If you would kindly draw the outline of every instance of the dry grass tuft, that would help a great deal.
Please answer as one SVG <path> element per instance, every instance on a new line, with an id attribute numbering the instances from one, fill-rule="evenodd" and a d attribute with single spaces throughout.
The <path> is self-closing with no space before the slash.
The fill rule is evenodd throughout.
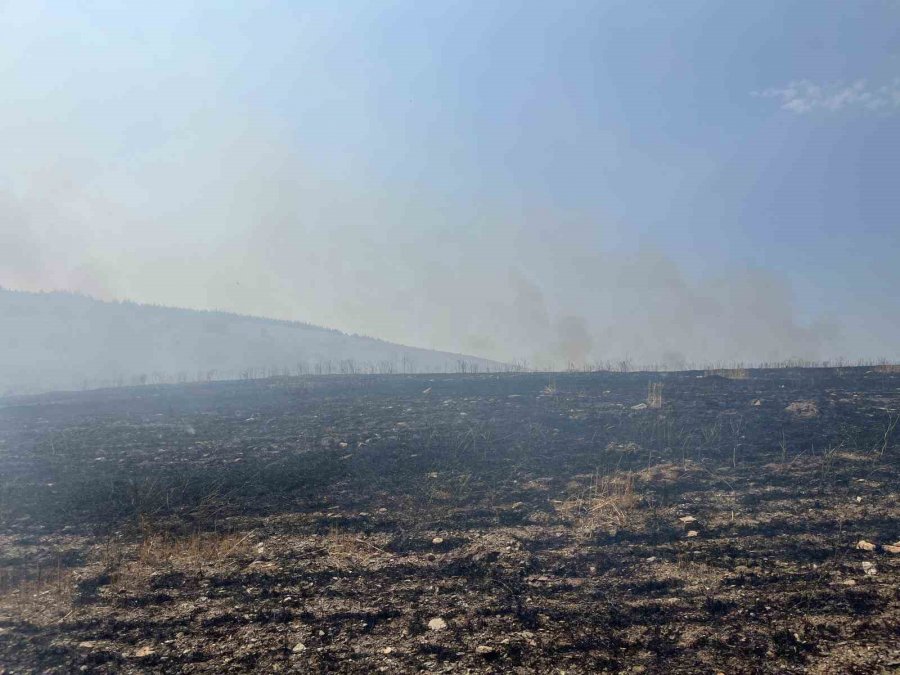
<path id="1" fill-rule="evenodd" d="M 148 533 L 142 538 L 137 547 L 136 561 L 150 567 L 195 567 L 205 563 L 217 562 L 231 555 L 242 555 L 251 552 L 250 534 L 211 532 L 196 532 L 188 536 L 177 536 L 164 532 Z"/>
<path id="2" fill-rule="evenodd" d="M 253 532 L 196 531 L 187 535 L 162 528 L 154 527 L 144 520 L 136 542 L 111 541 L 106 543 L 99 552 L 98 561 L 109 575 L 111 588 L 116 592 L 130 592 L 144 587 L 148 578 L 159 570 L 169 570 L 183 572 L 203 572 L 205 566 L 219 564 L 229 559 L 249 558 L 255 555 L 252 539 Z"/>
<path id="3" fill-rule="evenodd" d="M 686 466 L 692 464 L 692 462 L 687 462 L 681 465 L 670 462 L 655 464 L 635 473 L 634 477 L 637 483 L 644 485 L 670 485 L 675 483 L 687 470 Z"/>
<path id="4" fill-rule="evenodd" d="M 663 383 L 659 382 L 651 382 L 648 386 L 647 404 L 649 408 L 657 409 L 662 408 L 663 402 L 663 398 L 662 394 L 663 388 Z"/>
<path id="5" fill-rule="evenodd" d="M 805 419 L 813 418 L 819 416 L 819 410 L 815 401 L 809 400 L 805 400 L 803 401 L 796 401 L 789 404 L 785 409 L 785 411 L 792 414 L 798 418 Z"/>
<path id="6" fill-rule="evenodd" d="M 728 369 L 718 369 L 706 370 L 704 374 L 707 377 L 720 377 L 733 380 L 743 380 L 748 379 L 750 375 L 748 370 L 744 368 L 732 368 Z"/>
<path id="7" fill-rule="evenodd" d="M 874 367 L 873 369 L 875 372 L 889 374 L 896 374 L 900 373 L 900 364 L 882 364 Z"/>
<path id="8" fill-rule="evenodd" d="M 329 562 L 339 569 L 347 570 L 366 566 L 375 558 L 381 555 L 390 555 L 388 552 L 362 539 L 357 535 L 347 532 L 342 532 L 336 529 L 332 529 L 323 537 L 323 545 L 327 554 Z"/>
<path id="9" fill-rule="evenodd" d="M 602 529 L 616 529 L 626 526 L 630 521 L 632 512 L 640 502 L 640 497 L 635 490 L 635 476 L 631 471 L 609 475 L 594 474 L 591 478 L 590 484 L 576 497 L 557 503 L 557 511 L 578 523 L 580 529 L 590 532 Z"/>

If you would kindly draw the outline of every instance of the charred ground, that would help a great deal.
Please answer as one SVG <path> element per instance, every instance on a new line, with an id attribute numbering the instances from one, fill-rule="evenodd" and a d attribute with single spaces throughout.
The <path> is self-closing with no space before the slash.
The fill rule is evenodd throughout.
<path id="1" fill-rule="evenodd" d="M 857 368 L 615 374 L 317 377 L 108 390 L 0 401 L 0 672 L 245 672 L 257 671 L 686 672 L 890 672 L 900 665 L 900 563 L 898 506 L 900 373 Z"/>

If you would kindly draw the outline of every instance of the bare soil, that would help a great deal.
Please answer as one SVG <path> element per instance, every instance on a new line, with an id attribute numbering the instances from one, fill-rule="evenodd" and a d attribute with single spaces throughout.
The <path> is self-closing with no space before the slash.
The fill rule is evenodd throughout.
<path id="1" fill-rule="evenodd" d="M 890 673 L 900 670 L 900 429 L 900 373 L 851 368 L 619 374 L 382 376 L 315 377 L 130 388 L 0 400 L 0 673 L 440 672 Z"/>

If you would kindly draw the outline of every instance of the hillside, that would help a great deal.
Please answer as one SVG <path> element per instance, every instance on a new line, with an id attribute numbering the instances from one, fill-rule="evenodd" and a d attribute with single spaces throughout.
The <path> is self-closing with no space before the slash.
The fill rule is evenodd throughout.
<path id="1" fill-rule="evenodd" d="M 225 313 L 152 306 L 129 302 L 107 302 L 80 295 L 60 292 L 34 293 L 0 289 L 0 394 L 20 394 L 62 389 L 76 389 L 160 382 L 247 378 L 281 374 L 377 372 L 453 372 L 463 369 L 485 369 L 497 364 L 483 359 L 409 347 L 306 324 Z"/>

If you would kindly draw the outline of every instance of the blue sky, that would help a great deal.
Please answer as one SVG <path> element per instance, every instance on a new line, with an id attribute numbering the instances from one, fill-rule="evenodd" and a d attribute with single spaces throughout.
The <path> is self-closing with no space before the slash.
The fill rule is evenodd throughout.
<path id="1" fill-rule="evenodd" d="M 533 360 L 604 359 L 630 351 L 639 359 L 898 356 L 900 206 L 900 3 L 892 0 L 783 2 L 441 2 L 97 3 L 0 3 L 0 82 L 5 99 L 0 124 L 0 284 L 26 288 L 66 287 L 106 296 L 292 317 L 421 345 Z M 590 343 L 576 355 L 560 354 L 556 344 L 566 316 L 584 323 Z M 738 332 L 722 335 L 722 320 Z"/>

